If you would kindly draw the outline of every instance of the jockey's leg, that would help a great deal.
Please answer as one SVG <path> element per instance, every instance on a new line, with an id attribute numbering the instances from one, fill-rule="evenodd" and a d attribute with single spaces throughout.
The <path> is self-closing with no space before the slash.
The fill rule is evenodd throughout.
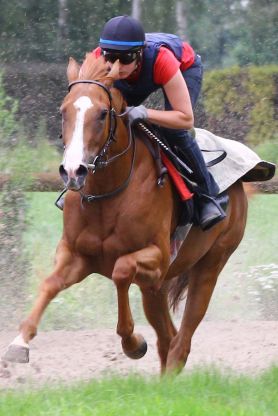
<path id="1" fill-rule="evenodd" d="M 186 163 L 193 171 L 192 175 L 187 175 L 191 181 L 195 182 L 197 186 L 192 189 L 196 194 L 199 210 L 198 221 L 202 229 L 206 230 L 225 218 L 226 214 L 220 205 L 220 200 L 222 203 L 222 196 L 218 198 L 217 195 L 219 191 L 219 188 L 206 166 L 204 159 L 196 141 L 192 136 L 190 132 L 184 130 L 164 129 L 170 145 L 175 147 L 178 149 L 178 153 Z"/>
<path id="2" fill-rule="evenodd" d="M 176 147 L 180 150 L 181 156 L 193 171 L 192 177 L 188 178 L 197 183 L 197 187 L 193 191 L 199 194 L 198 202 L 199 208 L 198 222 L 203 230 L 208 229 L 226 217 L 225 213 L 220 205 L 220 200 L 222 203 L 222 197 L 218 200 L 217 196 L 219 189 L 211 174 L 208 171 L 204 159 L 196 141 L 190 132 L 185 130 L 167 129 L 163 129 L 170 146 Z M 190 96 L 192 107 L 194 110 L 201 89 L 203 74 L 203 69 L 200 56 L 196 54 L 195 60 L 192 66 L 182 72 L 183 77 L 186 83 Z M 166 110 L 171 110 L 172 106 L 164 93 L 165 107 Z"/>
<path id="3" fill-rule="evenodd" d="M 122 346 L 123 350 L 128 357 L 135 359 L 141 358 L 147 352 L 147 345 L 143 337 L 133 333 L 134 328 L 134 324 L 130 308 L 128 292 L 131 284 L 136 283 L 141 288 L 151 288 L 155 290 L 160 286 L 162 255 L 160 250 L 157 246 L 153 245 L 136 252 L 120 257 L 116 262 L 112 275 L 112 279 L 116 286 L 118 298 L 118 316 L 117 333 L 122 337 Z"/>
<path id="4" fill-rule="evenodd" d="M 38 325 L 44 311 L 52 299 L 61 291 L 82 280 L 92 272 L 91 266 L 87 260 L 76 256 L 66 248 L 64 244 L 60 242 L 57 250 L 55 268 L 52 274 L 43 281 L 40 287 L 39 293 L 31 312 L 27 318 L 20 325 L 20 333 L 9 346 L 4 358 L 7 360 L 18 362 L 29 362 L 29 341 L 36 335 Z"/>

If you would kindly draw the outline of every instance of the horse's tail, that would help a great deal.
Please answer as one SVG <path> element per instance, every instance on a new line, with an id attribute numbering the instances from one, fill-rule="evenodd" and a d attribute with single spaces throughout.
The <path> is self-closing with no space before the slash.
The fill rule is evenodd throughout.
<path id="1" fill-rule="evenodd" d="M 174 312 L 177 308 L 179 302 L 185 298 L 185 293 L 187 289 L 189 279 L 187 274 L 182 274 L 172 279 L 170 282 L 168 289 L 168 299 L 170 308 L 172 308 Z"/>

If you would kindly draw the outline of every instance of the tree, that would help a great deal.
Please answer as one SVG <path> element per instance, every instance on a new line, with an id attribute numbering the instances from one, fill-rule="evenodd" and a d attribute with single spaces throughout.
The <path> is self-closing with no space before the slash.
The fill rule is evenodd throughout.
<path id="1" fill-rule="evenodd" d="M 67 0 L 58 0 L 58 7 L 59 13 L 58 18 L 57 39 L 57 59 L 60 60 L 64 57 L 64 51 L 66 50 L 66 46 L 68 39 L 69 32 L 68 27 L 67 17 L 68 15 Z"/>
<path id="2" fill-rule="evenodd" d="M 175 7 L 176 15 L 177 28 L 176 32 L 180 37 L 181 39 L 186 40 L 187 40 L 187 18 L 186 3 L 182 1 L 178 0 L 176 2 L 176 9 Z"/>
<path id="3" fill-rule="evenodd" d="M 132 7 L 131 16 L 136 19 L 140 20 L 141 18 L 141 11 L 142 9 L 141 0 L 132 0 Z"/>
<path id="4" fill-rule="evenodd" d="M 206 67 L 211 68 L 238 64 L 242 65 L 251 64 L 261 65 L 267 63 L 277 63 L 278 31 L 278 5 L 277 0 L 156 0 L 149 1 L 137 0 L 71 0 L 46 0 L 42 1 L 32 0 L 0 0 L 1 13 L 0 18 L 0 51 L 1 61 L 31 61 L 52 62 L 65 60 L 70 54 L 81 60 L 86 52 L 92 49 L 97 45 L 100 31 L 104 23 L 113 16 L 124 14 L 132 15 L 141 20 L 147 32 L 161 31 L 179 34 L 184 39 L 188 40 L 197 52 L 201 54 Z"/>
<path id="5" fill-rule="evenodd" d="M 263 65 L 271 63 L 277 63 L 278 37 L 278 4 L 276 0 L 249 0 L 244 8 L 243 7 L 241 20 L 238 21 L 234 28 L 234 35 L 236 39 L 235 45 L 232 54 L 240 65 L 252 64 L 259 65 Z"/>

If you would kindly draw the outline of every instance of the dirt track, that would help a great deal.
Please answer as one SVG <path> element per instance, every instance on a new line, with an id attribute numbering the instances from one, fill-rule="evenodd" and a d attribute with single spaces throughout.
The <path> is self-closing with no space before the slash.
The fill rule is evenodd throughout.
<path id="1" fill-rule="evenodd" d="M 77 380 L 88 380 L 111 372 L 125 375 L 131 372 L 138 372 L 142 374 L 159 374 L 159 364 L 155 344 L 156 340 L 152 329 L 148 327 L 138 327 L 137 331 L 144 335 L 148 343 L 148 351 L 145 357 L 137 361 L 129 360 L 121 351 L 120 339 L 113 330 L 63 331 L 55 331 L 40 333 L 31 345 L 31 360 L 29 364 L 14 364 L 1 362 L 0 369 L 0 388 L 17 387 L 31 383 L 37 386 L 43 383 L 51 381 L 71 382 Z M 274 363 L 278 364 L 278 321 L 249 321 L 242 323 L 221 321 L 223 322 L 203 322 L 197 331 L 193 340 L 192 351 L 186 367 L 188 371 L 200 365 L 213 365 L 222 369 L 230 368 L 236 372 L 256 374 Z M 16 334 L 9 332 L 0 332 L 0 353 L 2 357 L 7 345 Z"/>

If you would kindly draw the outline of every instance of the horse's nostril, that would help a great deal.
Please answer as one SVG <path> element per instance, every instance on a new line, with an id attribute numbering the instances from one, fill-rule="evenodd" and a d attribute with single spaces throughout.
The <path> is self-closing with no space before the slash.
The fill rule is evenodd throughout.
<path id="1" fill-rule="evenodd" d="M 68 178 L 68 175 L 63 165 L 61 164 L 59 168 L 59 173 L 63 180 L 66 182 Z"/>
<path id="2" fill-rule="evenodd" d="M 80 165 L 78 169 L 76 171 L 76 176 L 81 177 L 85 177 L 87 174 L 88 172 L 88 168 L 87 170 L 86 166 L 82 165 Z"/>

